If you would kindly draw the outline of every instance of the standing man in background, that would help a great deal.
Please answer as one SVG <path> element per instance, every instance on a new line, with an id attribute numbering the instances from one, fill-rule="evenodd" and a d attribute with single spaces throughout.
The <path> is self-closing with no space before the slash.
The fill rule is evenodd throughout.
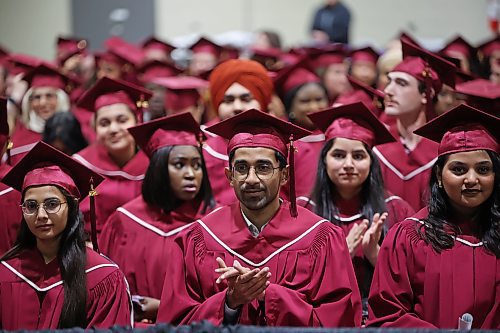
<path id="1" fill-rule="evenodd" d="M 325 5 L 318 9 L 315 14 L 314 17 L 311 30 L 311 36 L 314 42 L 319 44 L 332 43 L 338 43 L 349 44 L 349 27 L 351 16 L 349 9 L 339 0 L 326 0 Z"/>

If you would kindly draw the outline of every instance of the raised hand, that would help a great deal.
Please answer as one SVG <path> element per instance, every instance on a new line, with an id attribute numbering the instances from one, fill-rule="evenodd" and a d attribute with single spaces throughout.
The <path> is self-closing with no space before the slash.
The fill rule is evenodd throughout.
<path id="1" fill-rule="evenodd" d="M 384 223 L 389 213 L 385 212 L 381 214 L 378 213 L 374 214 L 372 223 L 370 227 L 364 234 L 362 240 L 362 244 L 363 252 L 365 256 L 370 262 L 374 266 L 375 266 L 380 248 L 379 243 Z"/>
<path id="2" fill-rule="evenodd" d="M 346 239 L 349 251 L 351 258 L 356 254 L 357 248 L 361 245 L 363 238 L 364 234 L 366 231 L 368 227 L 368 220 L 363 220 L 360 224 L 354 223 L 354 225 L 347 235 Z"/>

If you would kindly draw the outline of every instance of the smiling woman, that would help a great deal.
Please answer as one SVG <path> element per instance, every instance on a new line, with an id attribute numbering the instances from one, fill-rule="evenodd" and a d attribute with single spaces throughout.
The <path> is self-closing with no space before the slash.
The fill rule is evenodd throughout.
<path id="1" fill-rule="evenodd" d="M 457 319 L 466 313 L 473 316 L 472 328 L 497 329 L 500 325 L 498 296 L 500 292 L 500 236 L 498 231 L 500 227 L 500 177 L 499 137 L 500 119 L 465 105 L 461 105 L 421 127 L 416 133 L 439 143 L 439 156 L 434 166 L 430 182 L 431 195 L 428 206 L 390 231 L 380 251 L 369 300 L 370 316 L 368 324 L 373 326 L 457 328 Z"/>

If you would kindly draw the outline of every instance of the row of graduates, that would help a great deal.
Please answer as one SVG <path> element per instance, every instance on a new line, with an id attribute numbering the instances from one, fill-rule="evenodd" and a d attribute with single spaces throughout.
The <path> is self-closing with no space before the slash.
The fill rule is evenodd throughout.
<path id="1" fill-rule="evenodd" d="M 154 159 L 163 157 L 173 191 L 176 178 L 183 178 L 180 211 L 184 207 L 213 210 L 192 223 L 175 222 L 175 213 L 161 225 L 140 219 L 135 213 L 150 214 L 154 207 L 144 195 L 115 212 L 124 216 L 113 221 L 113 232 L 103 237 L 102 250 L 117 258 L 136 297 L 138 314 L 162 322 L 185 324 L 205 319 L 215 324 L 244 324 L 282 326 L 317 326 L 352 327 L 361 325 L 361 284 L 371 279 L 351 255 L 345 239 L 345 224 L 336 225 L 293 202 L 279 199 L 279 187 L 294 180 L 294 165 L 285 163 L 294 144 L 289 140 L 307 135 L 308 131 L 252 108 L 208 129 L 227 139 L 231 167 L 225 171 L 240 202 L 214 209 L 212 196 L 199 197 L 198 191 L 211 189 L 196 186 L 207 177 L 199 144 L 200 128 L 189 113 L 174 115 L 131 128 L 131 132 L 144 139 L 140 146 Z M 440 155 L 431 184 L 433 191 L 428 207 L 394 225 L 388 224 L 391 208 L 361 221 L 371 225 L 362 238 L 364 260 L 377 265 L 369 297 L 368 325 L 453 328 L 465 312 L 473 317 L 472 328 L 498 328 L 498 250 L 496 206 L 499 187 L 496 175 L 499 167 L 498 119 L 471 107 L 463 105 L 421 127 L 417 132 L 439 143 Z M 103 177 L 41 141 L 1 180 L 22 193 L 23 217 L 17 243 L 2 258 L 0 269 L 2 329 L 35 329 L 80 326 L 85 327 L 105 327 L 130 324 L 131 308 L 128 285 L 117 264 L 85 246 L 78 201 L 102 181 Z M 321 182 L 328 176 L 338 196 L 352 189 L 351 183 L 364 172 L 370 179 L 357 186 L 360 194 L 374 178 L 377 168 L 369 153 L 373 144 L 396 140 L 361 102 L 317 112 L 310 117 L 325 131 L 329 144 Z M 159 303 L 140 291 L 153 293 L 159 281 L 163 287 Z M 92 243 L 97 250 L 96 234 L 93 228 Z M 386 239 L 380 248 L 379 241 L 382 233 Z M 343 167 L 334 167 L 344 158 Z M 135 236 L 132 243 L 122 243 Z"/>
<path id="2" fill-rule="evenodd" d="M 272 90 L 272 85 L 269 84 L 270 80 L 267 77 L 267 73 L 254 63 L 243 61 L 233 61 L 219 66 L 218 70 L 214 72 L 211 78 L 211 86 L 212 98 L 215 105 L 218 105 L 219 114 L 223 114 L 224 109 L 228 111 L 229 117 L 240 112 L 241 107 L 235 107 L 232 111 L 230 106 L 245 103 L 253 107 L 261 109 L 261 105 L 266 105 L 269 103 Z M 113 114 L 114 109 L 110 114 L 109 111 L 116 108 L 109 106 L 121 104 L 127 105 L 129 110 L 137 110 L 137 104 L 142 105 L 143 100 L 147 100 L 148 92 L 118 81 L 104 79 L 96 85 L 96 89 L 87 93 L 87 102 L 85 102 L 86 98 L 82 98 L 82 105 L 88 104 L 87 108 L 96 111 L 96 130 L 100 125 L 99 119 L 104 118 L 103 125 L 110 123 L 112 127 L 114 120 L 118 124 L 123 118 L 123 113 L 127 114 L 123 109 L 121 115 Z M 338 193 L 335 204 L 340 212 L 332 217 L 320 214 L 332 221 L 343 222 L 347 225 L 346 230 L 347 241 L 351 255 L 353 257 L 355 252 L 362 252 L 362 241 L 360 235 L 367 235 L 376 234 L 380 231 L 381 223 L 373 223 L 371 217 L 364 223 L 362 217 L 370 217 L 369 212 L 365 214 L 364 207 L 360 207 L 365 199 L 358 195 L 353 197 L 348 195 L 346 200 Z M 215 135 L 212 131 L 207 132 L 209 138 L 204 146 L 204 152 L 208 174 L 215 188 L 217 185 L 226 190 L 225 193 L 233 198 L 227 200 L 234 201 L 234 192 L 228 184 L 224 172 L 224 166 L 226 166 L 229 155 L 227 151 L 227 142 L 223 137 Z M 418 51 L 419 58 L 408 56 L 404 63 L 393 72 L 397 73 L 406 73 L 415 78 L 421 82 L 426 82 L 421 73 L 429 66 L 429 59 L 434 62 L 435 57 L 414 47 L 406 45 L 407 51 L 407 55 L 409 55 L 408 49 L 414 52 Z M 124 215 L 158 235 L 170 236 L 169 231 L 161 228 L 164 224 L 159 224 L 160 227 L 152 228 L 145 227 L 145 225 L 150 225 L 148 213 L 152 209 L 144 209 L 144 203 L 139 201 L 143 199 L 147 201 L 145 194 L 142 199 L 136 199 L 136 205 L 127 205 L 119 209 L 115 215 Z M 312 71 L 304 70 L 305 65 L 301 64 L 295 67 L 297 73 L 302 75 L 293 75 L 285 76 L 288 80 L 283 80 L 291 87 L 306 88 L 300 86 L 304 85 L 313 86 L 320 86 L 317 78 Z M 103 160 L 115 162 L 108 157 L 105 151 L 102 155 L 90 162 L 91 158 L 79 157 L 84 154 L 79 154 L 74 156 L 89 167 L 94 167 Z M 100 191 L 100 199 L 107 203 L 114 199 L 117 199 L 119 195 L 126 194 L 125 191 L 118 189 L 111 189 L 107 197 L 105 191 Z M 313 135 L 308 135 L 308 140 L 303 141 L 297 140 L 295 144 L 300 152 L 296 154 L 296 162 L 299 162 L 299 157 L 301 152 L 307 152 L 310 145 L 304 144 L 300 147 L 302 143 L 310 143 L 315 136 Z M 188 216 L 187 220 L 191 221 L 198 216 L 196 214 L 200 207 L 199 203 L 195 208 L 187 207 L 187 211 L 180 209 L 180 215 Z M 296 179 L 303 180 L 303 177 L 298 173 L 303 169 L 303 165 L 311 164 L 311 162 L 319 158 L 317 152 L 306 159 L 307 162 L 302 164 L 298 163 Z M 126 235 L 119 241 L 129 247 L 133 244 L 135 245 L 138 241 L 135 235 Z M 107 178 L 105 182 L 109 183 L 113 176 L 119 176 L 128 175 L 121 170 L 112 170 L 116 172 L 103 173 Z M 173 211 L 168 207 L 164 209 L 165 200 L 160 200 L 163 202 L 157 205 L 159 214 L 152 218 L 153 220 L 167 211 Z M 387 204 L 392 206 L 397 202 L 404 202 L 399 198 L 397 198 L 387 193 L 383 196 L 388 199 Z M 356 269 L 358 277 L 358 281 L 363 280 L 365 285 L 365 297 L 367 296 L 369 285 L 366 280 L 359 277 L 367 269 Z M 299 198 L 310 206 L 318 205 L 322 205 L 320 198 L 312 198 L 314 202 L 306 198 Z M 397 217 L 397 213 L 389 213 L 389 216 L 396 222 L 411 214 L 411 212 L 401 213 L 401 217 Z M 119 141 L 116 136 L 110 136 L 109 141 L 109 147 Z M 196 186 L 195 184 L 188 184 L 186 190 L 179 192 L 192 192 Z M 133 268 L 141 263 L 136 261 L 133 265 L 129 264 L 133 272 L 131 275 L 136 274 L 139 270 Z M 133 118 L 134 122 L 141 116 L 139 111 L 136 117 L 128 111 L 128 119 Z M 372 255 L 367 255 L 365 259 L 361 253 L 361 261 L 365 264 L 374 259 L 368 260 Z M 438 75 L 433 71 L 431 76 L 436 82 L 436 87 L 438 87 Z M 290 192 L 285 190 L 282 194 L 285 198 L 292 197 Z M 314 178 L 315 171 L 315 165 L 312 172 L 305 173 L 308 176 Z M 386 110 L 390 110 L 391 104 L 396 104 L 394 100 L 387 103 Z M 130 257 L 130 248 L 126 257 L 130 263 L 134 261 Z M 329 213 L 326 214 L 332 214 L 332 207 L 325 208 L 323 209 Z M 94 170 L 102 174 L 105 169 L 102 168 Z M 126 259 L 124 264 L 119 262 L 120 267 L 127 266 Z M 134 91 L 135 88 L 136 93 L 129 96 L 130 90 Z M 393 86 L 399 78 L 393 78 Z M 327 199 L 333 197 L 330 195 L 326 195 L 327 201 L 333 201 Z M 374 211 L 380 212 L 384 210 L 377 209 L 372 211 L 372 216 Z M 129 281 L 135 279 L 127 274 Z M 147 293 L 137 293 L 140 295 L 149 296 Z M 217 176 L 212 178 L 210 170 Z M 140 143 L 140 139 L 136 138 L 137 143 L 142 147 Z M 426 187 L 425 182 L 422 182 L 422 189 Z M 87 215 L 90 215 L 90 206 L 87 210 Z M 125 233 L 117 232 L 114 236 L 120 235 Z M 216 191 L 216 196 L 221 193 L 221 191 Z M 340 219 L 344 213 L 345 220 Z M 322 146 L 323 142 L 319 141 L 319 146 Z M 98 217 L 101 216 L 99 212 L 99 204 L 98 207 Z M 300 78 L 307 78 L 305 82 Z M 369 267 L 373 268 L 373 261 Z M 437 68 L 443 65 L 440 62 Z M 135 156 L 139 155 L 134 150 Z M 373 147 L 373 141 L 369 146 Z M 220 198 L 218 202 L 224 202 Z M 357 215 L 362 211 L 363 215 Z M 430 175 L 430 169 L 431 163 L 428 172 Z M 357 176 L 351 175 L 354 179 Z M 129 178 L 128 181 L 135 181 Z M 427 61 L 422 60 L 422 58 L 427 59 Z M 290 69 L 290 73 L 295 72 Z M 418 114 L 422 114 L 421 109 Z M 317 128 L 322 128 L 318 124 Z M 356 128 L 356 133 L 360 130 Z M 135 147 L 135 142 L 131 146 Z M 438 147 L 435 143 L 433 147 Z M 111 213 L 115 210 L 111 208 Z M 420 67 L 414 65 L 416 64 L 420 65 Z M 378 243 L 376 239 L 374 244 Z M 211 158 L 210 156 L 219 158 Z M 376 160 L 372 156 L 371 159 Z M 174 202 L 173 206 L 177 206 Z M 370 232 L 366 232 L 367 228 Z M 321 184 L 324 184 L 324 179 Z M 403 159 L 404 155 L 400 158 Z M 19 200 L 15 203 L 18 204 Z M 303 75 L 305 73 L 309 75 Z"/>

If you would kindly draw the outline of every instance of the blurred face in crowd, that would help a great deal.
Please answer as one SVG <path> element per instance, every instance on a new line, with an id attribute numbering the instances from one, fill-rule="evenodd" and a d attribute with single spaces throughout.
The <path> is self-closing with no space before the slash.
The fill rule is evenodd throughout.
<path id="1" fill-rule="evenodd" d="M 436 115 L 440 115 L 447 112 L 453 108 L 461 104 L 461 101 L 457 99 L 456 92 L 452 88 L 447 85 L 443 84 L 442 88 L 440 92 L 437 96 L 437 102 L 435 106 Z"/>
<path id="2" fill-rule="evenodd" d="M 384 91 L 386 95 L 384 100 L 385 108 L 385 113 L 392 116 L 398 116 L 410 114 L 416 114 L 421 111 L 422 107 L 426 102 L 425 94 L 420 92 L 418 87 L 419 83 L 415 77 L 407 73 L 401 72 L 390 72 L 388 75 L 389 82 Z"/>
<path id="3" fill-rule="evenodd" d="M 116 64 L 117 63 L 109 62 L 104 60 L 100 60 L 98 64 L 97 74 L 97 79 L 100 79 L 105 76 L 112 79 L 120 79 L 122 75 L 120 65 Z"/>
<path id="4" fill-rule="evenodd" d="M 208 71 L 214 68 L 217 64 L 217 58 L 214 54 L 206 52 L 199 52 L 193 54 L 191 61 L 189 65 L 189 71 L 191 75 L 195 76 Z"/>
<path id="5" fill-rule="evenodd" d="M 331 64 L 326 70 L 323 77 L 324 84 L 328 92 L 329 97 L 333 100 L 338 96 L 346 92 L 351 88 L 347 79 L 348 67 L 348 63 L 341 63 L 339 64 Z"/>
<path id="6" fill-rule="evenodd" d="M 240 84 L 235 81 L 226 91 L 222 102 L 218 108 L 218 114 L 220 119 L 223 120 L 230 118 L 240 113 L 253 108 L 261 110 L 261 105 L 255 98 L 249 89 Z"/>
<path id="7" fill-rule="evenodd" d="M 377 70 L 376 66 L 372 62 L 364 61 L 360 60 L 352 63 L 351 68 L 351 75 L 355 78 L 368 85 L 371 86 L 375 84 L 377 80 Z"/>
<path id="8" fill-rule="evenodd" d="M 31 109 L 40 117 L 44 120 L 46 120 L 56 113 L 58 106 L 58 89 L 51 87 L 37 87 L 32 89 L 32 93 L 30 97 Z"/>
<path id="9" fill-rule="evenodd" d="M 447 195 L 452 206 L 458 215 L 470 216 L 491 196 L 494 188 L 495 175 L 492 161 L 487 152 L 483 150 L 478 150 L 474 151 L 454 153 L 450 154 L 442 170 L 438 171 L 438 179 Z"/>
<path id="10" fill-rule="evenodd" d="M 174 146 L 170 152 L 168 163 L 168 169 L 171 188 L 176 198 L 185 201 L 193 200 L 199 192 L 202 184 L 203 174 L 201 155 L 196 147 L 192 146 Z"/>
<path id="11" fill-rule="evenodd" d="M 369 176 L 371 163 L 371 158 L 365 146 L 361 141 L 342 138 L 335 138 L 332 146 L 329 150 L 325 158 L 327 174 L 334 185 L 338 193 L 343 197 L 347 194 L 360 193 L 363 184 Z"/>
<path id="12" fill-rule="evenodd" d="M 153 95 L 149 101 L 149 107 L 148 109 L 151 115 L 151 119 L 155 119 L 160 117 L 165 116 L 165 101 L 166 89 L 160 85 L 153 83 L 148 83 L 144 85 L 148 90 L 152 91 Z"/>
<path id="13" fill-rule="evenodd" d="M 307 114 L 324 109 L 328 106 L 328 97 L 323 87 L 316 83 L 306 83 L 297 92 L 292 102 L 291 108 L 289 113 L 289 117 L 292 122 L 310 130 L 314 130 L 316 127 L 307 115 Z"/>
<path id="14" fill-rule="evenodd" d="M 97 110 L 95 124 L 97 141 L 103 145 L 111 155 L 120 154 L 131 149 L 135 149 L 135 141 L 131 135 L 127 130 L 130 127 L 135 126 L 137 122 L 134 114 L 126 104 L 113 104 L 111 105 L 104 106 Z"/>

